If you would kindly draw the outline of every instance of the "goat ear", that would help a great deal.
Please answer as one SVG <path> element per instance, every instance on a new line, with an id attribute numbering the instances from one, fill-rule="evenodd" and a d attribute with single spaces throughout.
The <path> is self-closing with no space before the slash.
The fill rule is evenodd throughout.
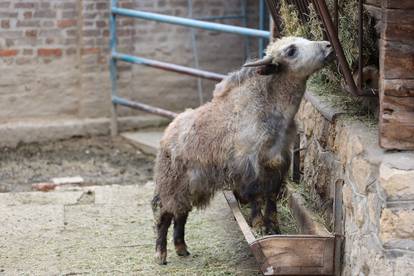
<path id="1" fill-rule="evenodd" d="M 278 63 L 274 64 L 263 65 L 256 68 L 256 72 L 260 75 L 268 75 L 277 74 L 275 73 L 279 72 L 280 67 Z"/>
<path id="2" fill-rule="evenodd" d="M 273 58 L 270 56 L 269 56 L 262 58 L 262 59 L 250 62 L 244 64 L 243 67 L 256 67 L 264 65 L 268 65 L 272 64 L 272 62 Z"/>

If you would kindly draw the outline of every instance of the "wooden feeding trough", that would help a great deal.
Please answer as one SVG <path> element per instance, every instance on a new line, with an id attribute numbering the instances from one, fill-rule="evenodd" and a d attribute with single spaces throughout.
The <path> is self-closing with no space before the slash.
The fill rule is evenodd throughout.
<path id="1" fill-rule="evenodd" d="M 324 226 L 313 219 L 314 217 L 311 212 L 306 209 L 302 197 L 291 189 L 288 188 L 289 202 L 289 206 L 298 224 L 301 234 L 297 235 L 273 235 L 256 238 L 245 219 L 241 211 L 239 204 L 231 191 L 223 191 L 224 195 L 244 236 L 250 247 L 264 275 L 335 275 L 339 269 L 340 245 L 340 239 L 328 231 Z M 123 133 L 122 135 L 126 140 L 150 155 L 156 153 L 163 130 L 161 129 L 156 131 L 151 130 L 141 131 L 134 133 Z M 334 214 L 335 221 L 334 226 L 336 233 L 341 233 L 341 201 L 342 197 L 341 192 L 342 183 L 338 183 L 335 187 Z"/>
<path id="2" fill-rule="evenodd" d="M 289 204 L 297 221 L 298 221 L 301 234 L 297 235 L 272 235 L 255 238 L 254 234 L 245 219 L 241 211 L 239 204 L 231 191 L 225 191 L 224 195 L 244 236 L 250 247 L 264 275 L 335 275 L 335 256 L 335 236 L 330 233 L 326 228 L 312 219 L 312 214 L 304 208 L 300 196 L 290 191 L 289 194 Z"/>

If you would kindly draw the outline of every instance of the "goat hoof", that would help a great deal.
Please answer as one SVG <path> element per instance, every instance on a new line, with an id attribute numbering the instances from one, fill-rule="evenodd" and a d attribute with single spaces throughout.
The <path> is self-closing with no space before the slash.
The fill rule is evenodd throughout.
<path id="1" fill-rule="evenodd" d="M 176 254 L 179 256 L 185 257 L 190 255 L 189 251 L 187 250 L 187 246 L 184 244 L 177 244 L 179 245 L 175 245 Z"/>
<path id="2" fill-rule="evenodd" d="M 277 226 L 266 226 L 265 231 L 268 235 L 278 235 L 282 234 L 280 230 L 279 226 L 275 225 Z"/>
<path id="3" fill-rule="evenodd" d="M 252 228 L 257 229 L 259 229 L 263 227 L 264 225 L 263 217 L 259 216 L 257 216 L 253 218 L 251 224 Z"/>
<path id="4" fill-rule="evenodd" d="M 167 259 L 166 261 L 167 256 L 167 252 L 157 251 L 155 255 L 155 261 L 160 265 L 166 265 L 167 263 Z"/>
<path id="5" fill-rule="evenodd" d="M 266 233 L 269 235 L 280 235 L 281 233 L 282 232 L 278 229 L 266 229 Z"/>

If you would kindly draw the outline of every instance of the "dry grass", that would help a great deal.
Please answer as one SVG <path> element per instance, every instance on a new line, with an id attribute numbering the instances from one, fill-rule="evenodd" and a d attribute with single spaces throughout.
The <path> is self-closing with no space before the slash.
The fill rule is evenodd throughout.
<path id="1" fill-rule="evenodd" d="M 341 90 L 345 83 L 336 65 L 332 64 L 317 72 L 308 82 L 308 86 L 319 95 L 324 96 L 333 104 L 352 116 L 366 116 L 370 121 L 374 115 L 372 110 L 376 108 L 372 108 L 361 108 L 361 100 L 351 96 Z M 358 46 L 358 14 L 357 1 L 349 0 L 345 0 L 339 2 L 339 39 L 342 45 L 345 56 L 353 71 L 357 70 L 358 55 L 359 51 Z M 309 5 L 308 24 L 302 24 L 298 17 L 298 13 L 294 6 L 288 4 L 286 0 L 282 0 L 280 10 L 282 33 L 286 35 L 302 36 L 314 40 L 323 40 L 323 33 L 320 21 L 313 5 Z M 364 22 L 363 29 L 364 37 L 363 54 L 364 66 L 371 65 L 378 65 L 378 51 L 376 43 L 376 37 L 373 19 L 364 11 Z M 333 0 L 327 0 L 328 7 L 330 8 L 331 14 L 333 14 Z"/>
<path id="2" fill-rule="evenodd" d="M 278 220 L 280 229 L 282 234 L 299 234 L 299 229 L 296 221 L 290 208 L 289 207 L 287 194 L 283 192 L 283 195 L 278 199 L 277 204 Z M 249 204 L 240 204 L 241 211 L 247 222 L 250 218 L 250 212 L 251 210 Z M 262 237 L 266 233 L 261 233 L 259 229 L 255 229 L 251 228 L 253 233 L 256 238 Z"/>
<path id="3" fill-rule="evenodd" d="M 316 202 L 318 201 L 318 196 L 311 190 L 309 186 L 302 182 L 298 183 L 288 180 L 288 184 L 291 189 L 292 189 L 297 193 L 301 195 L 305 202 L 305 207 L 312 211 L 312 213 L 317 222 L 323 225 L 330 231 L 332 230 L 332 225 L 323 209 L 320 208 Z"/>

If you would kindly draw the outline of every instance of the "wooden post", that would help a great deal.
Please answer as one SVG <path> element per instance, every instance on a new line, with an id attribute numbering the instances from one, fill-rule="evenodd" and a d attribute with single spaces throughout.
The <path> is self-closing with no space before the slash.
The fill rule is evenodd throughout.
<path id="1" fill-rule="evenodd" d="M 414 39 L 414 1 L 410 0 L 382 0 L 381 4 L 382 12 L 382 28 L 380 44 L 380 127 L 380 146 L 387 149 L 398 149 L 403 150 L 414 149 Z"/>
<path id="2" fill-rule="evenodd" d="M 342 204 L 343 206 L 342 197 L 342 187 L 345 181 L 341 180 L 337 180 L 335 183 L 334 198 L 333 206 L 334 218 L 334 224 L 335 244 L 334 255 L 335 253 L 334 264 L 335 276 L 340 276 L 342 268 L 342 252 L 343 228 L 343 221 Z"/>

